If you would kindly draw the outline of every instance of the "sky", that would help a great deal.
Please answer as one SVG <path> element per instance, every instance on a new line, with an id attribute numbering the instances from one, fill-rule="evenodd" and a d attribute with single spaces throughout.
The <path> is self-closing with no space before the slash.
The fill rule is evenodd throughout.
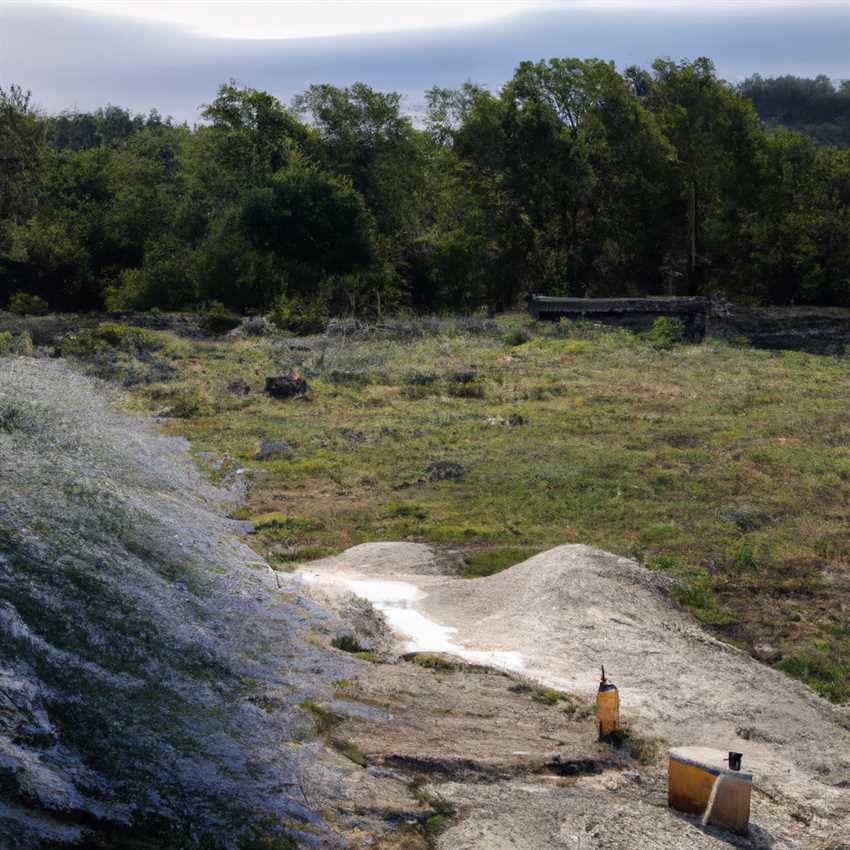
<path id="1" fill-rule="evenodd" d="M 739 80 L 751 74 L 850 77 L 850 0 L 467 0 L 209 0 L 55 0 L 51 2 L 0 0 L 0 87 L 15 83 L 32 90 L 35 102 L 45 111 L 88 110 L 110 103 L 145 112 L 154 106 L 163 114 L 194 123 L 201 105 L 213 99 L 218 85 L 229 79 L 271 92 L 286 102 L 313 82 L 347 85 L 360 79 L 378 89 L 402 92 L 408 112 L 420 111 L 425 90 L 433 85 L 458 86 L 469 79 L 497 90 L 521 60 L 562 56 L 595 57 L 614 60 L 621 69 L 632 63 L 647 66 L 657 57 L 679 59 L 709 56 L 726 79 Z"/>

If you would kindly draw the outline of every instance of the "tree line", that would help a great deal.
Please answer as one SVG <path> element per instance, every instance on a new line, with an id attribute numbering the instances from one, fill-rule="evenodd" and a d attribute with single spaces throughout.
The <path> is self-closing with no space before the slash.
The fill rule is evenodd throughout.
<path id="1" fill-rule="evenodd" d="M 823 74 L 811 80 L 790 75 L 766 79 L 756 74 L 744 81 L 737 89 L 741 95 L 751 100 L 759 116 L 770 126 L 782 125 L 805 133 L 820 145 L 850 146 L 850 79 L 836 84 Z"/>
<path id="2" fill-rule="evenodd" d="M 597 60 L 557 59 L 522 63 L 497 93 L 470 83 L 456 89 L 431 88 L 421 125 L 404 114 L 400 96 L 357 83 L 347 88 L 315 84 L 286 107 L 270 94 L 228 82 L 221 86 L 194 129 L 153 112 L 143 117 L 112 106 L 90 113 L 41 114 L 20 86 L 0 91 L 0 306 L 17 291 L 38 295 L 54 309 L 177 310 L 217 302 L 239 311 L 273 311 L 282 325 L 311 325 L 331 314 L 373 315 L 396 310 L 500 310 L 517 304 L 530 292 L 584 296 L 664 294 L 721 296 L 751 302 L 850 305 L 850 152 L 761 121 L 752 103 L 757 79 L 736 88 L 719 79 L 710 60 L 656 61 L 648 71 L 633 67 L 619 73 L 613 63 Z"/>

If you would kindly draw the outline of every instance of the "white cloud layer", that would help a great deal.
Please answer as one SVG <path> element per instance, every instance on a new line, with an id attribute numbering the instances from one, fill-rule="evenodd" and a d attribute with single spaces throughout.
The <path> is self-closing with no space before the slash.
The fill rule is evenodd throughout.
<path id="1" fill-rule="evenodd" d="M 543 6 L 560 5 L 559 0 L 540 2 L 517 0 L 375 0 L 243 0 L 232 0 L 44 0 L 51 5 L 64 6 L 92 13 L 177 25 L 197 35 L 250 39 L 323 37 L 336 35 L 466 26 L 494 20 Z"/>

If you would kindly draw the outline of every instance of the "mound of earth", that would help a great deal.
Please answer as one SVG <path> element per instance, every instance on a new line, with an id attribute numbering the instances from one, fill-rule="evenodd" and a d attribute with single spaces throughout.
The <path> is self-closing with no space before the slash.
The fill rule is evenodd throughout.
<path id="1" fill-rule="evenodd" d="M 560 546 L 493 576 L 470 580 L 440 576 L 437 558 L 427 558 L 427 546 L 383 543 L 356 547 L 340 556 L 309 565 L 304 575 L 324 589 L 375 593 L 375 586 L 391 589 L 380 598 L 403 649 L 447 651 L 446 639 L 460 656 L 510 659 L 508 665 L 545 685 L 593 697 L 601 663 L 620 689 L 623 715 L 642 736 L 659 736 L 671 746 L 696 745 L 743 752 L 745 768 L 756 776 L 753 809 L 754 833 L 763 836 L 758 846 L 795 847 L 840 847 L 839 836 L 850 836 L 850 712 L 830 704 L 802 684 L 707 635 L 689 615 L 670 602 L 663 588 L 669 580 L 630 560 L 584 546 Z M 470 843 L 469 823 L 448 829 L 443 847 L 534 847 L 496 836 L 488 819 L 487 844 Z M 465 786 L 456 792 L 458 801 L 465 800 L 481 827 L 482 793 L 494 805 L 491 793 Z M 397 597 L 406 617 L 394 617 L 393 599 Z M 633 817 L 636 830 L 652 812 Z M 418 631 L 417 618 L 428 621 L 432 629 Z M 586 846 L 624 846 L 602 841 Z M 432 635 L 444 643 L 428 647 Z M 653 842 L 641 846 L 676 846 Z M 595 809 L 585 794 L 586 809 Z"/>

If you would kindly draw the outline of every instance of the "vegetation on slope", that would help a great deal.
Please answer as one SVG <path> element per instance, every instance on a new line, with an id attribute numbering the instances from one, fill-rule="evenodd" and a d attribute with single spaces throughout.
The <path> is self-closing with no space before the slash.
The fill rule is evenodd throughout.
<path id="1" fill-rule="evenodd" d="M 193 472 L 181 442 L 165 439 L 115 410 L 103 387 L 53 360 L 1 357 L 0 364 L 0 658 L 4 702 L 0 718 L 3 803 L 0 813 L 0 846 L 23 850 L 68 845 L 96 849 L 202 847 L 215 850 L 255 847 L 292 848 L 298 835 L 327 836 L 329 829 L 295 787 L 314 762 L 311 725 L 296 706 L 351 669 L 333 653 L 298 637 L 314 623 L 295 598 L 281 598 L 252 566 L 257 556 L 233 540 L 229 524 L 220 518 L 224 496 Z M 104 343 L 124 338 L 115 326 L 95 338 Z"/>

